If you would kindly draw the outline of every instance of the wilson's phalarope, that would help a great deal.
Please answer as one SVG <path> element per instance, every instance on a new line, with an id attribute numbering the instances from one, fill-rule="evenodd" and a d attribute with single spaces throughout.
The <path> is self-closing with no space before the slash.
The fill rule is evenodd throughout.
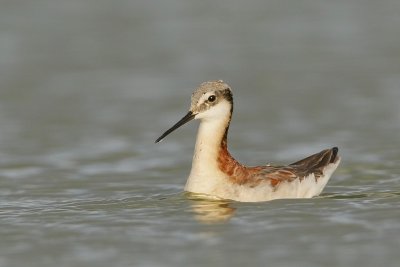
<path id="1" fill-rule="evenodd" d="M 310 198 L 320 194 L 340 162 L 337 147 L 327 149 L 296 162 L 285 166 L 272 166 L 268 165 L 251 167 L 243 166 L 231 156 L 227 148 L 227 136 L 233 109 L 233 103 L 232 92 L 229 86 L 221 80 L 204 82 L 192 93 L 190 110 L 185 116 L 156 140 L 156 144 L 173 131 L 193 119 L 201 119 L 192 164 L 192 168 L 185 187 L 186 191 L 219 198 L 247 202 L 254 202 L 285 198 Z"/>

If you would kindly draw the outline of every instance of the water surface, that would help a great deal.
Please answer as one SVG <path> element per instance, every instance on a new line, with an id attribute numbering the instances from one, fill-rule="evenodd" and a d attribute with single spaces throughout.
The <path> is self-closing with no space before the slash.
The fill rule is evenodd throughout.
<path id="1" fill-rule="evenodd" d="M 38 1 L 5 1 L 0 12 L 0 266 L 266 266 L 399 266 L 400 235 L 400 166 L 399 138 L 400 122 L 400 6 L 398 1 L 388 0 L 376 2 L 342 1 L 327 3 L 319 1 L 247 1 L 242 3 L 227 1 L 57 1 L 42 0 Z M 190 93 L 199 83 L 212 79 L 224 79 L 234 88 L 235 108 L 229 139 L 232 154 L 245 164 L 288 163 L 327 147 L 339 146 L 343 161 L 320 197 L 306 200 L 282 200 L 260 203 L 240 203 L 228 201 L 208 201 L 187 196 L 182 190 L 189 172 L 197 125 L 194 121 L 155 146 L 154 140 L 188 111 Z"/>

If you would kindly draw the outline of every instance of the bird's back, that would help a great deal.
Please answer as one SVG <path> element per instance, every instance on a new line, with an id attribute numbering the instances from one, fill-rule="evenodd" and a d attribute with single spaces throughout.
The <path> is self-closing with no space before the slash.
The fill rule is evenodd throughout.
<path id="1" fill-rule="evenodd" d="M 239 192 L 241 192 L 237 197 L 239 201 L 263 201 L 275 199 L 304 198 L 310 198 L 319 195 L 323 190 L 332 174 L 340 163 L 340 158 L 338 155 L 338 147 L 324 150 L 320 152 L 288 165 L 284 166 L 271 166 L 271 165 L 252 167 L 248 167 L 248 170 L 254 173 L 247 176 L 247 181 L 242 182 L 242 187 Z M 243 185 L 248 185 L 246 190 Z"/>

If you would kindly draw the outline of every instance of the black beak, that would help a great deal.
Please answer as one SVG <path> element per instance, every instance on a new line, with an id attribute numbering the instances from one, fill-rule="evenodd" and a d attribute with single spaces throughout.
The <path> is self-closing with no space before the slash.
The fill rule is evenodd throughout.
<path id="1" fill-rule="evenodd" d="M 169 134 L 181 126 L 190 121 L 193 119 L 194 119 L 195 115 L 190 110 L 184 117 L 173 126 L 161 135 L 155 142 L 156 143 L 160 142 L 163 139 Z"/>

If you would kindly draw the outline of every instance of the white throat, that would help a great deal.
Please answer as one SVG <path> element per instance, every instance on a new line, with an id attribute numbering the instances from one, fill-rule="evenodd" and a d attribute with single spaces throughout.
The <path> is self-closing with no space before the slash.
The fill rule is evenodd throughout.
<path id="1" fill-rule="evenodd" d="M 209 193 L 212 189 L 213 185 L 218 182 L 218 176 L 224 177 L 224 175 L 219 169 L 217 160 L 221 142 L 230 121 L 231 113 L 231 106 L 229 102 L 223 101 L 211 109 L 197 115 L 195 119 L 201 119 L 198 131 L 194 154 L 192 164 L 192 168 L 185 189 L 187 191 L 201 193 Z"/>

